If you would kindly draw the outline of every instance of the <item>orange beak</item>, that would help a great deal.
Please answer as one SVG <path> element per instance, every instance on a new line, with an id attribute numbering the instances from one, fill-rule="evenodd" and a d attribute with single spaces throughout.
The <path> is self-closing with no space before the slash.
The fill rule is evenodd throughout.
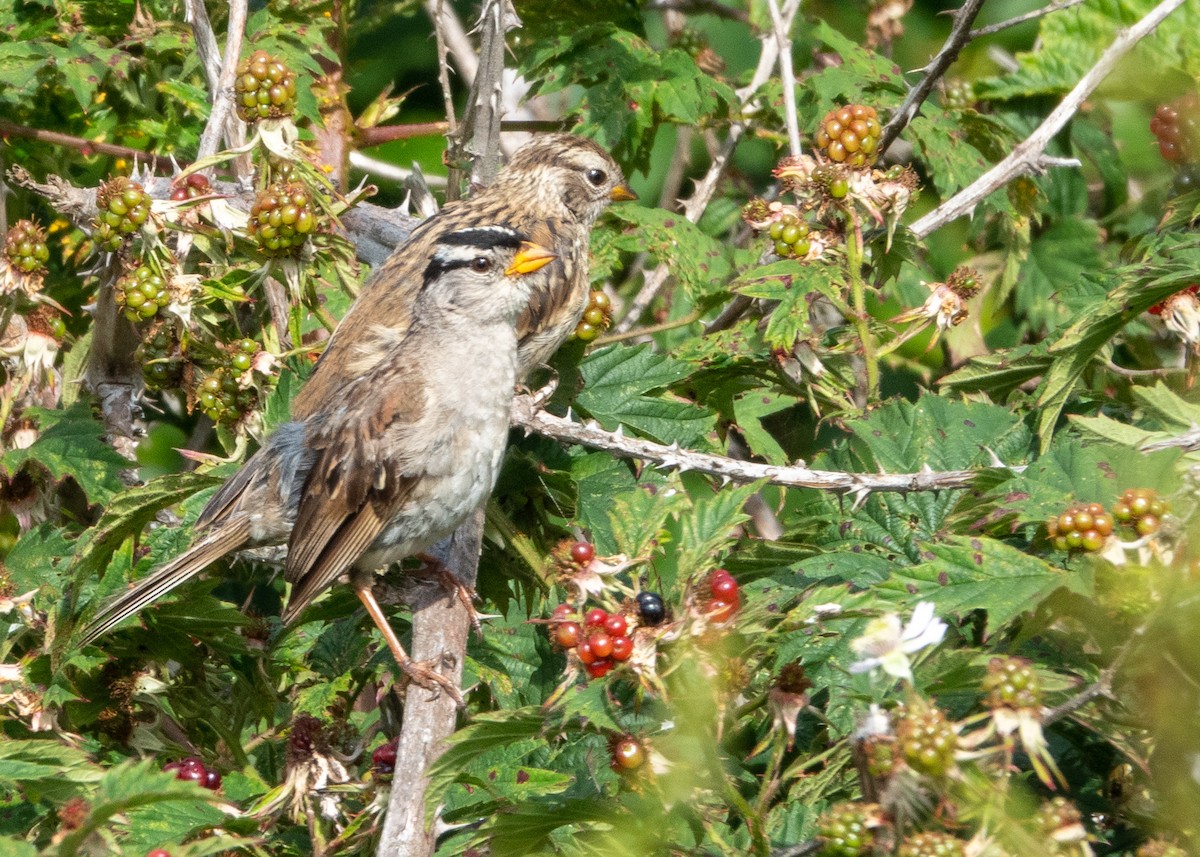
<path id="1" fill-rule="evenodd" d="M 615 186 L 610 193 L 610 199 L 613 201 L 633 201 L 638 199 L 637 195 L 628 185 L 623 183 Z"/>
<path id="2" fill-rule="evenodd" d="M 520 248 L 505 272 L 508 277 L 528 274 L 537 271 L 557 258 L 557 254 L 535 243 L 527 241 L 521 244 Z"/>

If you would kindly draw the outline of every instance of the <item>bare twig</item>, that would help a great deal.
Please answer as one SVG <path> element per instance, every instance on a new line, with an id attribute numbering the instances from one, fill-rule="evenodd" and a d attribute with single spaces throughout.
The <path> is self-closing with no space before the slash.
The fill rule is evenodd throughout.
<path id="1" fill-rule="evenodd" d="M 690 222 L 697 223 L 715 194 L 719 182 L 725 171 L 733 152 L 745 131 L 748 123 L 735 121 L 730 127 L 728 135 L 705 175 L 697 184 L 691 197 L 683 205 L 684 215 Z M 612 328 L 613 335 L 625 333 L 631 330 L 656 297 L 669 276 L 669 272 L 665 265 L 661 265 L 645 276 L 643 286 L 628 306 L 624 315 Z M 744 113 L 759 90 L 770 78 L 779 57 L 779 43 L 772 33 L 763 36 L 759 61 L 749 84 L 737 91 L 741 112 Z M 789 32 L 800 5 L 800 0 L 784 0 L 781 16 L 784 30 Z"/>
<path id="2" fill-rule="evenodd" d="M 954 14 L 954 22 L 951 32 L 943 46 L 923 71 L 924 75 L 920 82 L 910 91 L 901 106 L 896 110 L 883 130 L 877 152 L 882 156 L 891 144 L 915 116 L 937 82 L 958 56 L 971 37 L 970 29 L 985 0 L 967 0 Z"/>
<path id="3" fill-rule="evenodd" d="M 559 441 L 602 450 L 624 458 L 635 458 L 654 463 L 658 467 L 695 471 L 740 483 L 748 483 L 764 479 L 777 485 L 864 495 L 874 492 L 904 492 L 954 489 L 968 487 L 980 473 L 976 470 L 936 471 L 901 474 L 868 474 L 815 470 L 801 465 L 781 466 L 760 464 L 707 453 L 702 453 L 624 435 L 622 431 L 607 431 L 594 423 L 583 424 L 530 407 L 530 396 L 521 396 L 514 402 L 512 422 L 533 433 Z M 1023 466 L 1013 466 L 1012 472 L 1021 472 Z"/>
<path id="4" fill-rule="evenodd" d="M 792 55 L 792 44 L 790 36 L 790 26 L 786 26 L 778 4 L 778 0 L 768 0 L 768 7 L 771 17 L 773 34 L 776 40 L 779 54 L 779 66 L 783 89 L 785 120 L 788 134 L 789 154 L 797 158 L 802 152 L 801 147 L 795 96 L 796 84 L 793 70 Z"/>
<path id="5" fill-rule="evenodd" d="M 970 212 L 984 198 L 1016 177 L 1037 170 L 1044 164 L 1043 151 L 1053 137 L 1062 129 L 1084 101 L 1108 75 L 1116 65 L 1139 41 L 1147 36 L 1172 12 L 1183 4 L 1184 0 L 1165 0 L 1135 24 L 1119 32 L 1112 43 L 1072 90 L 1028 138 L 1017 145 L 1010 154 L 966 188 L 914 223 L 910 229 L 919 237 L 924 238 L 942 226 Z"/>
<path id="6" fill-rule="evenodd" d="M 456 27 L 461 31 L 461 27 L 452 11 L 447 9 L 443 0 L 425 0 L 424 7 L 433 23 L 438 55 L 439 81 L 441 87 L 447 121 L 447 134 L 454 134 L 457 126 L 456 112 L 453 101 L 453 93 L 449 79 L 448 42 L 450 37 L 449 32 Z M 465 31 L 461 37 L 465 39 Z M 454 188 L 449 192 L 454 194 Z"/>
<path id="7" fill-rule="evenodd" d="M 201 159 L 217 153 L 223 134 L 232 146 L 240 142 L 235 139 L 236 132 L 226 127 L 231 122 L 233 103 L 233 87 L 245 28 L 247 12 L 247 0 L 230 0 L 227 27 L 225 51 L 217 81 L 211 92 L 212 104 L 210 115 L 201 135 L 197 156 Z M 198 19 L 193 19 L 194 26 Z"/>
<path id="8" fill-rule="evenodd" d="M 0 139 L 11 136 L 35 140 L 53 145 L 76 150 L 86 155 L 96 153 L 135 160 L 151 165 L 155 170 L 170 171 L 174 169 L 171 158 L 149 153 L 129 147 L 96 141 L 51 131 L 27 127 L 0 119 Z"/>
<path id="9" fill-rule="evenodd" d="M 213 28 L 205 7 L 203 0 L 185 0 L 185 19 L 191 27 L 196 44 L 196 48 L 210 91 L 215 92 L 218 88 L 221 72 L 221 62 L 220 53 Z"/>
<path id="10" fill-rule="evenodd" d="M 989 25 L 972 30 L 969 34 L 970 40 L 993 34 L 1028 21 L 1036 19 L 1055 12 L 1064 10 L 1080 4 L 1085 0 L 1060 0 L 1044 7 Z"/>

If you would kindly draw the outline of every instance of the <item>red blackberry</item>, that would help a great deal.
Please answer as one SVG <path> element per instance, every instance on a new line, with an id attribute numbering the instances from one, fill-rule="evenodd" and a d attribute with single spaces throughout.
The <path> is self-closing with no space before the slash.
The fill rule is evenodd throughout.
<path id="1" fill-rule="evenodd" d="M 1153 489 L 1127 489 L 1112 508 L 1112 517 L 1118 522 L 1134 529 L 1139 536 L 1148 536 L 1157 533 L 1161 525 L 1161 518 L 1170 511 L 1169 501 L 1159 497 Z"/>
<path id="2" fill-rule="evenodd" d="M 1047 535 L 1057 550 L 1082 550 L 1094 552 L 1102 548 L 1105 540 L 1114 530 L 1114 520 L 1099 503 L 1074 505 L 1059 515 L 1050 517 L 1047 522 Z"/>
<path id="3" fill-rule="evenodd" d="M 621 773 L 629 773 L 642 767 L 645 763 L 646 753 L 642 743 L 632 736 L 626 735 L 613 742 L 610 750 L 613 768 Z"/>
<path id="4" fill-rule="evenodd" d="M 19 220 L 7 232 L 5 241 L 4 252 L 9 265 L 13 268 L 26 274 L 43 274 L 49 258 L 49 251 L 46 241 L 46 235 L 37 223 L 31 220 Z"/>
<path id="5" fill-rule="evenodd" d="M 857 168 L 867 165 L 873 161 L 882 131 L 875 108 L 862 105 L 849 105 L 830 111 L 823 119 L 815 135 L 816 144 L 831 161 Z"/>
<path id="6" fill-rule="evenodd" d="M 263 119 L 274 119 L 293 115 L 296 102 L 296 76 L 282 60 L 262 50 L 257 50 L 238 64 L 235 85 L 235 101 L 239 118 L 248 123 L 253 123 Z"/>
<path id="7" fill-rule="evenodd" d="M 1200 97 L 1193 93 L 1158 107 L 1150 122 L 1150 130 L 1157 139 L 1160 153 L 1165 160 L 1177 164 L 1189 164 L 1200 160 Z"/>
<path id="8" fill-rule="evenodd" d="M 183 180 L 176 179 L 173 183 L 173 189 L 170 198 L 174 201 L 183 201 L 208 195 L 213 192 L 208 177 L 201 173 L 188 174 Z"/>

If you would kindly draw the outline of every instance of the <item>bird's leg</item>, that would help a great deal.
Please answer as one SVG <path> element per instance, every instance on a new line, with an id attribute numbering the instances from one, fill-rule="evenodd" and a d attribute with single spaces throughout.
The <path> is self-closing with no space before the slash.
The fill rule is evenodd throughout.
<path id="1" fill-rule="evenodd" d="M 386 641 L 399 667 L 413 682 L 422 687 L 435 692 L 440 688 L 446 691 L 454 700 L 460 709 L 465 707 L 460 690 L 448 679 L 435 670 L 428 662 L 418 662 L 409 657 L 394 632 L 372 592 L 369 584 L 361 585 L 356 583 L 355 588 L 359 598 Z"/>
<path id="2" fill-rule="evenodd" d="M 473 629 L 482 639 L 482 627 L 478 613 L 473 606 L 476 595 L 473 589 L 465 584 L 438 558 L 429 554 L 422 553 L 415 556 L 423 563 L 423 572 L 437 577 L 448 591 L 454 593 L 467 612 Z"/>

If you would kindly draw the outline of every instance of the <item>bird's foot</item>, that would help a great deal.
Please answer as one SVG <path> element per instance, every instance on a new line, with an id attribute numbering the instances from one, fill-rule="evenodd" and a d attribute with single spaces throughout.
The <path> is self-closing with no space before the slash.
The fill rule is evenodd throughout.
<path id="1" fill-rule="evenodd" d="M 421 554 L 417 557 L 425 564 L 421 572 L 437 577 L 448 592 L 454 595 L 466 610 L 473 629 L 479 637 L 483 637 L 480 615 L 474 606 L 477 596 L 473 588 L 466 585 L 442 562 L 437 558 L 427 554 Z"/>
<path id="2" fill-rule="evenodd" d="M 458 687 L 445 676 L 438 671 L 441 659 L 435 659 L 423 661 L 418 661 L 410 659 L 397 663 L 405 676 L 404 684 L 412 683 L 431 692 L 431 699 L 436 699 L 440 693 L 444 692 L 453 699 L 456 705 L 460 710 L 465 709 L 465 703 Z"/>

